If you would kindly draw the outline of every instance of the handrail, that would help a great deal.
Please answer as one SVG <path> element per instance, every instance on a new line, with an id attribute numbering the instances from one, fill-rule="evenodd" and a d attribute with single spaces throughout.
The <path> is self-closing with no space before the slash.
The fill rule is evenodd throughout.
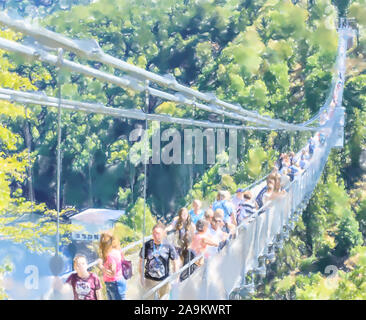
<path id="1" fill-rule="evenodd" d="M 203 253 L 202 255 L 201 253 L 200 255 L 196 257 L 183 266 L 183 267 L 168 277 L 152 288 L 147 291 L 142 297 L 142 299 L 145 299 L 150 296 L 158 290 L 167 283 L 170 282 L 171 282 L 172 279 L 179 275 L 197 261 L 204 257 Z"/>
<path id="2" fill-rule="evenodd" d="M 308 166 L 301 173 L 301 175 L 295 175 L 293 180 L 284 188 L 288 193 L 292 186 L 296 183 L 301 180 L 311 167 L 311 164 L 314 160 L 314 154 L 309 161 Z M 256 220 L 259 215 L 264 212 L 265 209 L 272 205 L 272 202 L 277 199 L 273 199 L 268 202 L 263 206 L 257 210 L 254 214 L 249 217 L 246 221 L 250 223 Z M 164 284 L 160 284 L 149 290 L 149 295 L 155 292 L 168 281 L 164 281 Z M 330 119 L 326 122 L 331 125 L 333 129 L 333 128 L 336 123 L 336 119 L 335 115 Z M 329 141 L 326 142 L 320 150 L 320 151 L 324 151 L 330 148 Z M 237 228 L 236 231 L 237 232 L 244 227 L 244 220 Z M 341 101 L 337 101 L 337 105 L 339 105 Z M 257 185 L 259 182 L 256 182 L 252 185 Z M 334 139 L 334 136 L 327 138 Z M 230 243 L 233 239 L 227 245 L 228 248 L 230 245 Z M 173 276 L 166 279 L 173 279 Z M 267 176 L 261 179 L 263 181 Z M 337 64 L 339 67 L 339 60 Z M 328 95 L 331 96 L 333 92 Z M 341 72 L 345 70 L 342 69 Z M 297 155 L 300 153 L 298 151 Z M 340 92 L 337 93 L 340 95 Z M 147 295 L 142 296 L 146 297 Z M 338 69 L 337 74 L 338 76 Z M 343 88 L 343 81 L 342 86 Z M 329 101 L 329 96 L 328 98 Z M 325 127 L 327 126 L 322 126 Z"/>
<path id="3" fill-rule="evenodd" d="M 310 125 L 319 119 L 323 111 L 329 111 L 329 106 L 332 100 L 332 93 L 333 93 L 336 86 L 338 77 L 338 73 L 334 73 L 333 75 L 331 87 L 330 86 L 328 97 L 325 103 L 313 117 L 305 122 L 303 124 L 307 126 Z M 335 65 L 337 66 L 339 63 L 339 59 L 341 58 L 339 54 L 339 51 L 341 46 L 341 42 L 340 41 L 338 48 L 338 52 L 336 61 Z M 349 27 L 341 27 L 337 30 L 340 31 L 345 31 L 349 30 Z"/>
<path id="4" fill-rule="evenodd" d="M 202 254 L 196 257 L 187 264 L 170 276 L 165 279 L 160 283 L 152 288 L 142 296 L 142 299 L 145 299 L 150 296 L 158 290 L 167 283 L 174 279 L 178 275 L 184 271 L 195 262 L 201 258 L 205 256 Z M 245 222 L 250 223 L 254 222 L 256 218 L 272 205 L 272 202 L 277 199 L 269 201 L 263 206 L 255 211 L 251 216 L 244 220 L 238 225 L 236 229 L 236 233 L 245 226 Z M 287 191 L 297 179 L 299 179 L 300 175 L 294 176 L 294 180 L 289 183 L 286 187 Z M 230 235 L 229 240 L 225 247 L 228 248 L 232 242 L 235 238 Z M 306 172 L 306 168 L 301 174 L 301 176 Z M 268 175 L 261 179 L 263 182 Z M 215 255 L 219 254 L 218 251 Z M 211 257 L 207 259 L 209 260 L 211 258 Z M 201 268 L 202 266 L 197 267 Z M 255 185 L 255 183 L 252 184 Z"/>

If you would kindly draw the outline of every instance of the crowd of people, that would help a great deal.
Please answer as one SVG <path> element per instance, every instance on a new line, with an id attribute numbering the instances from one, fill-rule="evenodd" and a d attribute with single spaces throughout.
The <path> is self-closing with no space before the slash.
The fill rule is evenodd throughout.
<path id="1" fill-rule="evenodd" d="M 178 214 L 168 226 L 161 223 L 156 224 L 152 230 L 152 238 L 146 242 L 140 251 L 138 272 L 142 288 L 146 292 L 160 283 L 170 275 L 170 265 L 172 265 L 173 273 L 196 258 L 194 262 L 180 274 L 178 281 L 184 281 L 199 267 L 203 265 L 205 261 L 216 254 L 226 246 L 231 238 L 235 238 L 237 229 L 239 225 L 276 199 L 285 196 L 287 185 L 303 172 L 307 167 L 316 147 L 323 143 L 320 133 L 310 138 L 307 147 L 296 155 L 292 152 L 281 154 L 273 169 L 266 179 L 266 183 L 259 191 L 255 198 L 250 190 L 238 188 L 233 196 L 226 190 L 218 191 L 216 199 L 207 209 L 203 210 L 201 201 L 197 199 L 192 202 L 190 211 L 185 207 L 178 210 Z M 126 298 L 127 281 L 124 277 L 121 263 L 124 259 L 118 240 L 110 232 L 106 232 L 101 235 L 99 244 L 100 258 L 98 262 L 98 267 L 102 273 L 108 300 L 122 300 Z M 101 283 L 97 275 L 87 270 L 87 261 L 84 255 L 76 255 L 74 259 L 74 272 L 65 282 L 73 287 L 74 299 L 101 299 Z M 156 291 L 155 296 L 149 298 L 163 298 L 167 296 L 170 290 L 170 281 Z"/>

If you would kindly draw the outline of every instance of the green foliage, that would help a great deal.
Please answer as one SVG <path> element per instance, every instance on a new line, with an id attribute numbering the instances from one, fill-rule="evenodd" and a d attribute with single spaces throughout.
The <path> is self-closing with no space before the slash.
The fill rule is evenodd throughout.
<path id="1" fill-rule="evenodd" d="M 355 187 L 350 193 L 351 199 L 351 203 L 352 207 L 356 214 L 356 218 L 358 222 L 364 239 L 366 238 L 366 193 L 365 176 L 362 176 L 362 180 L 355 183 Z"/>
<path id="2" fill-rule="evenodd" d="M 220 160 L 220 156 L 222 157 L 227 156 L 225 153 L 224 155 L 218 155 L 217 157 L 218 159 L 216 164 L 206 171 L 198 182 L 194 184 L 188 195 L 186 196 L 184 201 L 184 205 L 189 204 L 195 199 L 197 199 L 205 201 L 207 205 L 215 200 L 217 191 L 221 189 L 234 190 L 236 186 L 234 180 L 230 176 L 226 174 L 222 174 L 221 172 L 225 172 L 226 165 L 226 161 Z"/>
<path id="3" fill-rule="evenodd" d="M 24 244 L 29 250 L 41 252 L 48 250 L 54 251 L 54 248 L 47 248 L 48 237 L 56 235 L 56 225 L 53 219 L 57 213 L 46 208 L 45 204 L 32 203 L 26 199 L 22 186 L 27 183 L 27 168 L 33 163 L 28 163 L 27 154 L 26 150 L 24 150 L 22 137 L 11 130 L 12 123 L 25 120 L 24 107 L 5 102 L 0 102 L 0 169 L 0 234 L 1 238 Z M 49 79 L 48 73 L 41 73 L 33 77 L 33 82 L 11 71 L 16 67 L 10 58 L 6 57 L 4 51 L 0 50 L 0 69 L 1 73 L 0 82 L 0 86 L 3 87 L 24 90 L 36 90 L 34 83 L 42 78 Z M 66 235 L 77 228 L 67 225 L 60 226 L 61 243 L 67 241 Z M 19 37 L 12 32 L 5 30 L 0 30 L 0 35 L 11 40 L 15 40 Z M 40 218 L 35 222 L 22 221 L 22 218 L 29 216 L 31 212 L 38 213 Z M 0 276 L 2 279 L 3 274 L 11 270 L 10 262 L 6 262 L 0 269 Z M 7 297 L 3 289 L 0 289 L 0 299 L 6 299 Z"/>
<path id="4" fill-rule="evenodd" d="M 13 122 L 23 119 L 25 116 L 23 107 L 14 105 L 6 102 L 0 102 L 2 108 L 0 108 L 0 143 L 1 147 L 0 158 L 0 227 L 0 232 L 1 236 L 19 243 L 23 243 L 29 248 L 33 250 L 44 250 L 43 243 L 44 237 L 48 235 L 54 235 L 56 231 L 55 223 L 51 223 L 50 217 L 53 215 L 52 211 L 48 211 L 44 204 L 36 204 L 26 200 L 25 196 L 21 187 L 26 181 L 28 164 L 27 157 L 27 153 L 22 146 L 23 140 L 20 135 L 12 132 L 9 128 Z M 33 90 L 36 88 L 30 80 L 10 71 L 16 67 L 11 60 L 5 57 L 4 51 L 0 50 L 0 67 L 1 73 L 0 86 L 3 87 L 26 90 Z M 32 211 L 41 213 L 41 219 L 36 223 L 22 223 L 18 219 Z M 6 38 L 15 40 L 19 37 L 12 32 L 1 30 L 0 35 Z M 61 231 L 61 236 L 71 231 L 70 227 L 64 226 Z M 46 73 L 42 73 L 34 78 L 35 81 L 44 75 L 46 79 L 50 77 Z M 12 187 L 17 184 L 17 188 Z"/>
<path id="5" fill-rule="evenodd" d="M 120 220 L 121 223 L 117 223 L 114 231 L 117 236 L 122 242 L 124 244 L 140 239 L 142 234 L 144 221 L 144 201 L 142 198 L 138 198 L 135 204 L 130 206 L 127 211 L 127 214 L 122 216 Z M 153 227 L 157 222 L 155 217 L 153 217 L 151 212 L 148 206 L 146 206 L 145 219 L 145 236 L 150 234 Z M 122 196 L 126 196 L 125 194 Z"/>
<path id="6" fill-rule="evenodd" d="M 366 10 L 365 6 L 366 4 L 364 0 L 360 0 L 358 1 L 352 1 L 352 4 L 350 5 L 349 12 L 349 16 L 356 19 L 357 23 L 362 24 L 360 25 L 366 26 Z"/>
<path id="7" fill-rule="evenodd" d="M 14 266 L 10 260 L 8 259 L 3 259 L 5 260 L 0 263 L 2 263 L 0 266 L 0 300 L 7 300 L 9 297 L 5 291 L 5 287 L 3 283 L 3 278 L 7 273 L 11 273 L 13 271 L 14 267 Z"/>
<path id="8" fill-rule="evenodd" d="M 330 85 L 337 44 L 335 25 L 336 11 L 330 0 L 308 1 L 272 0 L 250 1 L 203 1 L 169 0 L 153 1 L 101 0 L 86 6 L 73 6 L 69 12 L 61 12 L 55 3 L 51 15 L 41 21 L 44 25 L 73 38 L 92 38 L 98 41 L 103 50 L 130 63 L 160 74 L 173 74 L 179 82 L 200 90 L 214 92 L 219 98 L 236 103 L 265 115 L 280 118 L 290 122 L 300 122 L 309 119 L 323 104 Z M 361 230 L 365 236 L 365 198 L 347 195 L 359 175 L 359 156 L 365 145 L 365 74 L 361 68 L 356 75 L 347 78 L 344 103 L 347 111 L 346 146 L 344 154 L 333 153 L 304 215 L 271 270 L 274 280 L 267 283 L 264 295 L 280 299 L 303 299 L 338 298 L 342 296 L 357 297 L 364 284 L 355 278 L 355 271 L 363 271 L 362 266 L 349 273 L 342 273 L 340 282 L 330 284 L 320 273 L 329 262 L 337 262 L 361 243 Z M 142 165 L 137 161 L 145 150 L 144 141 L 128 142 L 128 133 L 141 122 L 101 116 L 66 112 L 62 114 L 63 186 L 64 203 L 77 205 L 121 207 L 128 213 L 117 225 L 115 231 L 124 244 L 139 239 L 142 233 L 143 201 L 141 197 L 144 178 Z M 237 186 L 244 186 L 265 175 L 280 152 L 294 150 L 309 138 L 304 134 L 249 131 L 240 134 L 240 161 L 235 174 L 227 175 L 226 153 L 217 156 L 217 163 L 212 166 L 193 167 L 191 173 L 183 166 L 148 166 L 147 213 L 146 234 L 150 231 L 156 216 L 164 216 L 196 198 L 212 203 L 219 188 L 234 191 Z M 114 108 L 145 109 L 145 96 L 78 75 L 58 71 L 38 63 L 31 66 L 14 58 L 14 65 L 7 59 L 0 59 L 0 86 L 29 90 L 41 89 L 52 95 L 57 95 L 56 84 L 60 77 L 63 97 L 102 103 Z M 0 209 L 10 208 L 12 213 L 29 211 L 29 204 L 17 190 L 26 183 L 26 156 L 22 136 L 23 110 L 2 102 L 0 140 L 6 151 L 0 158 L 0 167 L 9 169 L 7 173 L 0 172 Z M 56 112 L 36 107 L 29 119 L 34 150 L 34 172 L 37 190 L 46 194 L 54 192 L 56 141 L 55 126 Z M 151 97 L 147 112 L 208 119 L 205 111 L 193 112 L 184 106 Z M 19 239 L 30 239 L 55 232 L 45 219 L 43 231 L 30 233 L 34 225 L 22 224 Z M 361 32 L 364 19 L 364 0 L 352 2 L 349 12 L 360 24 Z M 360 31 L 360 46 L 355 49 L 354 65 L 365 57 L 366 40 Z M 121 74 L 109 67 L 69 55 L 69 59 L 86 63 L 101 70 Z M 338 6 L 339 16 L 345 13 L 349 1 L 332 1 Z M 149 139 L 156 128 L 150 128 L 147 135 Z M 18 185 L 13 189 L 8 185 L 15 180 Z M 134 153 L 138 159 L 129 158 Z"/>
<path id="9" fill-rule="evenodd" d="M 347 9 L 352 1 L 350 0 L 332 0 L 332 2 L 336 7 L 337 5 L 339 16 L 343 17 L 346 16 L 347 10 Z"/>
<path id="10" fill-rule="evenodd" d="M 249 150 L 249 158 L 248 163 L 249 175 L 254 178 L 258 177 L 263 171 L 262 169 L 262 165 L 267 156 L 266 152 L 261 147 L 257 147 Z"/>
<path id="11" fill-rule="evenodd" d="M 359 46 L 354 49 L 349 59 L 354 71 L 348 76 L 344 93 L 344 103 L 347 113 L 345 133 L 346 142 L 344 152 L 332 152 L 319 183 L 316 188 L 306 210 L 303 214 L 303 221 L 306 229 L 302 232 L 298 232 L 299 224 L 296 228 L 290 239 L 305 240 L 306 250 L 302 252 L 301 259 L 296 258 L 291 268 L 281 270 L 283 254 L 279 254 L 280 260 L 270 266 L 274 273 L 274 279 L 267 282 L 261 297 L 268 297 L 279 299 L 365 299 L 364 293 L 365 283 L 365 247 L 361 245 L 365 243 L 365 185 L 364 178 L 359 165 L 359 160 L 361 152 L 364 148 L 366 134 L 363 126 L 365 105 L 364 66 L 360 62 L 359 57 L 365 57 L 365 52 L 362 44 L 364 38 L 361 33 Z M 307 79 L 311 81 L 311 87 L 304 86 L 308 91 L 307 101 L 311 102 L 320 91 L 320 80 L 326 82 L 326 73 L 317 66 L 326 63 L 327 53 L 322 49 L 316 54 L 309 57 L 307 68 L 308 72 Z M 359 10 L 358 20 L 362 14 L 362 1 L 354 1 L 350 9 L 351 16 L 356 16 L 357 7 Z M 339 267 L 335 277 L 322 274 L 328 265 Z M 310 11 L 310 17 L 320 16 L 319 5 L 317 0 L 317 9 L 314 4 Z M 343 2 L 344 8 L 340 8 L 340 16 L 344 12 L 348 2 Z M 290 256 L 299 256 L 296 248 Z M 312 41 L 321 45 L 314 35 Z M 312 85 L 318 82 L 317 87 Z M 351 256 L 344 262 L 348 255 Z"/>
<path id="12" fill-rule="evenodd" d="M 185 111 L 180 108 L 178 108 L 176 107 L 176 103 L 172 102 L 164 102 L 158 106 L 155 110 L 156 113 L 163 114 L 168 114 L 172 116 L 178 117 L 182 117 L 184 115 Z"/>
<path id="13" fill-rule="evenodd" d="M 119 140 L 110 145 L 110 150 L 109 148 L 110 156 L 108 160 L 108 163 L 115 163 L 122 162 L 126 160 L 128 156 L 128 142 L 125 140 Z"/>
<path id="14" fill-rule="evenodd" d="M 347 253 L 354 247 L 362 244 L 362 235 L 359 231 L 359 225 L 357 221 L 352 216 L 348 215 L 341 218 L 338 228 L 338 232 L 335 238 L 337 243 L 337 247 L 343 253 Z"/>

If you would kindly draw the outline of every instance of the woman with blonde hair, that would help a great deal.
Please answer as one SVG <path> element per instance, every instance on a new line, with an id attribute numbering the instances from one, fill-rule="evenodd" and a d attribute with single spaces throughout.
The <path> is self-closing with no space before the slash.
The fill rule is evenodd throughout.
<path id="1" fill-rule="evenodd" d="M 124 300 L 127 286 L 126 285 L 126 281 L 123 276 L 122 271 L 122 267 L 121 263 L 124 258 L 120 248 L 119 242 L 110 232 L 106 232 L 101 234 L 99 246 L 100 252 L 102 259 L 99 259 L 98 264 L 103 273 L 103 279 L 105 283 L 107 292 L 108 300 Z"/>

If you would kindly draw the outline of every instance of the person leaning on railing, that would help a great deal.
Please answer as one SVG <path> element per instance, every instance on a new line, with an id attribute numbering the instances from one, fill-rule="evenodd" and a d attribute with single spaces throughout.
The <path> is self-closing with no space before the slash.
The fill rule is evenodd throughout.
<path id="1" fill-rule="evenodd" d="M 258 207 L 256 203 L 252 201 L 252 195 L 251 191 L 248 190 L 243 193 L 243 200 L 238 204 L 236 213 L 236 217 L 237 225 L 239 226 L 242 222 L 243 221 L 253 215 Z"/>

